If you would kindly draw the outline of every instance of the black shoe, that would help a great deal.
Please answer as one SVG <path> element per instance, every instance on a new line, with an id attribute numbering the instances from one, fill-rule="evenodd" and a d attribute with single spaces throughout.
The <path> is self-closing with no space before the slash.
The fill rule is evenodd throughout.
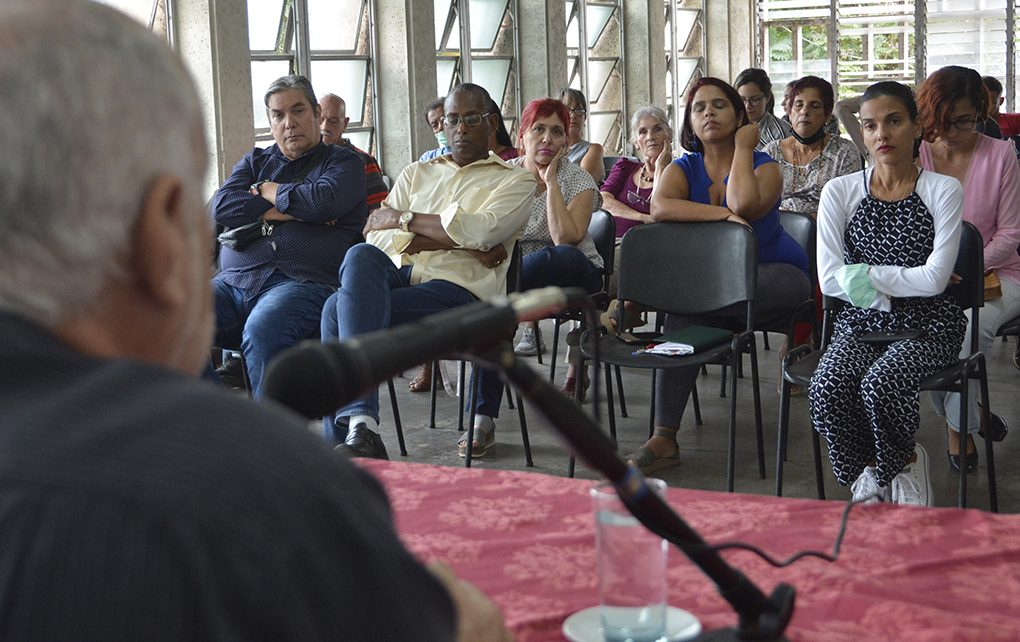
<path id="1" fill-rule="evenodd" d="M 1008 432 L 1008 427 L 1003 419 L 997 414 L 989 412 L 990 420 L 990 430 L 986 431 L 985 426 L 980 427 L 979 434 L 986 439 L 990 438 L 994 441 L 999 442 L 1005 438 Z"/>
<path id="2" fill-rule="evenodd" d="M 335 449 L 345 453 L 352 457 L 358 457 L 388 460 L 389 458 L 384 444 L 379 434 L 370 430 L 363 421 L 349 428 L 346 441 Z"/>
<path id="3" fill-rule="evenodd" d="M 244 376 L 242 371 L 243 367 L 241 359 L 231 356 L 226 359 L 220 367 L 216 369 L 216 375 L 220 382 L 224 385 L 232 388 L 241 390 L 245 389 Z"/>
<path id="4" fill-rule="evenodd" d="M 965 456 L 966 468 L 966 472 L 969 473 L 976 471 L 978 464 L 978 454 L 976 450 L 973 453 L 969 453 Z M 956 472 L 960 472 L 961 466 L 961 456 L 947 453 L 951 469 Z"/>

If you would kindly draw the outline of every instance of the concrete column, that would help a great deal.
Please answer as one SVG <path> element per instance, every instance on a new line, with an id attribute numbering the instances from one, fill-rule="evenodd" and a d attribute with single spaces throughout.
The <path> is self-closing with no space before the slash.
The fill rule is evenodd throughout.
<path id="1" fill-rule="evenodd" d="M 379 101 L 379 144 L 386 173 L 395 179 L 406 165 L 417 160 L 421 153 L 437 146 L 435 138 L 425 119 L 424 107 L 438 96 L 436 76 L 436 52 L 433 3 L 416 0 L 376 0 L 376 42 Z"/>
<path id="2" fill-rule="evenodd" d="M 518 0 L 518 26 L 521 44 L 518 64 L 522 100 L 524 104 L 533 99 L 546 96 L 558 96 L 558 92 L 567 85 L 566 13 L 564 1 L 548 2 L 544 0 Z"/>
<path id="3" fill-rule="evenodd" d="M 754 59 L 754 0 L 729 0 L 725 2 L 706 2 L 706 32 L 707 50 L 706 54 L 708 75 L 718 77 L 730 83 L 741 70 L 751 66 Z"/>
<path id="4" fill-rule="evenodd" d="M 665 27 L 665 14 L 662 0 L 652 0 L 634 1 L 629 0 L 624 3 L 624 34 L 625 50 L 624 54 L 626 103 L 631 112 L 642 106 L 652 104 L 665 108 L 667 87 L 666 78 L 666 60 L 664 31 Z M 630 114 L 624 114 L 624 118 L 629 122 Z"/>
<path id="5" fill-rule="evenodd" d="M 251 82 L 246 3 L 229 0 L 176 0 L 173 14 L 178 50 L 197 84 L 204 118 L 210 154 L 210 170 L 207 175 L 206 190 L 208 197 L 224 181 L 233 166 L 254 144 Z"/>

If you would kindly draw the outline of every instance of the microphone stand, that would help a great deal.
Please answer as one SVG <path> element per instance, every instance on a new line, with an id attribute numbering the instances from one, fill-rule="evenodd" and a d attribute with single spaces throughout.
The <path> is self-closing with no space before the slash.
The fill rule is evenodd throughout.
<path id="1" fill-rule="evenodd" d="M 613 483 L 621 499 L 630 512 L 649 530 L 674 544 L 715 583 L 720 593 L 737 613 L 739 619 L 737 627 L 717 630 L 701 635 L 700 640 L 746 640 L 777 641 L 787 639 L 782 635 L 792 616 L 796 591 L 791 585 L 780 583 L 769 598 L 749 579 L 731 566 L 715 551 L 655 493 L 650 491 L 641 472 L 620 459 L 611 440 L 579 405 L 563 395 L 527 365 L 517 360 L 510 345 L 505 343 L 487 352 L 475 353 L 478 359 L 497 369 L 527 397 L 551 423 L 574 452 Z"/>

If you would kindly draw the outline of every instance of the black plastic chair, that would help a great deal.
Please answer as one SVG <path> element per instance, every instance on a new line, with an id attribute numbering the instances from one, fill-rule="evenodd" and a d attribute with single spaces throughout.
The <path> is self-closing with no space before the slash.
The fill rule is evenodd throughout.
<path id="1" fill-rule="evenodd" d="M 922 391 L 935 391 L 956 392 L 960 394 L 960 425 L 965 427 L 970 379 L 977 379 L 980 384 L 982 423 L 989 426 L 990 413 L 985 355 L 979 351 L 979 310 L 984 304 L 983 281 L 983 241 L 980 234 L 972 224 L 963 222 L 960 246 L 954 270 L 962 279 L 959 283 L 949 286 L 948 290 L 957 300 L 961 308 L 970 310 L 972 323 L 969 335 L 970 355 L 922 382 L 918 389 Z M 823 298 L 824 314 L 822 337 L 822 349 L 812 352 L 803 345 L 790 352 L 783 361 L 777 453 L 776 495 L 782 495 L 783 471 L 788 435 L 789 413 L 789 390 L 791 385 L 808 386 L 824 350 L 828 347 L 836 312 L 845 304 L 842 300 L 827 296 Z M 985 438 L 985 458 L 991 512 L 998 512 L 997 493 L 994 466 L 993 440 Z M 818 498 L 825 499 L 820 440 L 817 432 L 811 430 Z M 961 466 L 958 503 L 961 508 L 966 506 L 967 481 L 966 466 Z M 959 431 L 960 453 L 966 452 L 966 431 Z"/>
<path id="2" fill-rule="evenodd" d="M 1007 337 L 1016 337 L 1020 340 L 1020 315 L 1000 325 L 996 332 L 996 336 L 1002 337 L 1005 342 Z M 1013 364 L 1020 370 L 1020 345 L 1018 345 L 1013 357 Z"/>
<path id="3" fill-rule="evenodd" d="M 618 298 L 655 311 L 691 316 L 709 314 L 735 304 L 744 306 L 743 327 L 725 344 L 683 357 L 664 357 L 634 354 L 635 348 L 613 335 L 601 336 L 589 331 L 581 339 L 582 354 L 587 359 L 596 359 L 606 365 L 605 372 L 610 434 L 616 436 L 610 365 L 648 369 L 662 369 L 711 363 L 727 363 L 735 369 L 744 352 L 750 353 L 759 474 L 764 479 L 765 473 L 761 411 L 756 347 L 752 323 L 757 274 L 757 240 L 752 230 L 744 225 L 728 222 L 705 223 L 660 223 L 638 226 L 628 231 L 622 241 Z M 736 433 L 736 379 L 732 377 L 727 465 L 727 490 L 733 491 Z"/>
<path id="4" fill-rule="evenodd" d="M 628 156 L 603 156 L 603 163 L 605 174 L 607 178 L 612 168 L 619 159 L 624 158 L 638 162 L 640 161 L 636 157 Z"/>

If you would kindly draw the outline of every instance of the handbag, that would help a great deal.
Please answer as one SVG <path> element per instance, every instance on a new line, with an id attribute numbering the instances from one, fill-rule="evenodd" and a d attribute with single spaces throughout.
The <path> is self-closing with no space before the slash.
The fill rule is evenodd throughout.
<path id="1" fill-rule="evenodd" d="M 234 228 L 230 228 L 225 230 L 216 237 L 221 245 L 235 251 L 241 251 L 263 236 L 265 235 L 264 225 L 261 220 Z"/>
<path id="2" fill-rule="evenodd" d="M 984 301 L 990 301 L 998 299 L 1002 297 L 1001 283 L 995 271 L 993 270 L 984 275 Z"/>

